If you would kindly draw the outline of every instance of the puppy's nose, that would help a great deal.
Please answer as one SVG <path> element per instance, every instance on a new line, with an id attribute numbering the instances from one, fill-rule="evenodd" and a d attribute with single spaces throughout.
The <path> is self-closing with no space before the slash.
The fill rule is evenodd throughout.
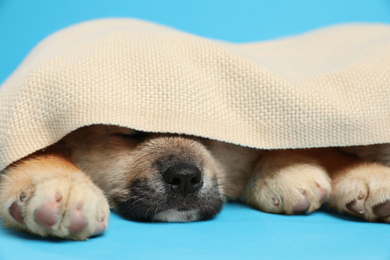
<path id="1" fill-rule="evenodd" d="M 196 166 L 189 164 L 178 164 L 173 166 L 172 166 L 165 170 L 162 174 L 165 181 L 174 191 L 184 196 L 186 196 L 196 191 L 200 188 L 202 183 L 202 179 L 200 170 Z"/>

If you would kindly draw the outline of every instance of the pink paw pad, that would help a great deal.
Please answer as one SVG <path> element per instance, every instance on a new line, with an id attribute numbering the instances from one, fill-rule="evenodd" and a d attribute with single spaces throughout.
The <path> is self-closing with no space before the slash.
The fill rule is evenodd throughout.
<path id="1" fill-rule="evenodd" d="M 296 212 L 302 212 L 306 211 L 309 207 L 310 206 L 310 202 L 307 197 L 306 195 L 306 191 L 304 190 L 300 190 L 301 194 L 302 192 L 303 198 L 299 201 L 297 202 L 293 208 L 293 211 Z"/>
<path id="2" fill-rule="evenodd" d="M 70 224 L 69 228 L 70 232 L 77 232 L 82 230 L 87 226 L 87 222 L 84 217 L 82 211 L 83 203 L 79 203 L 77 207 L 72 214 L 70 220 Z"/>
<path id="3" fill-rule="evenodd" d="M 9 210 L 10 215 L 18 222 L 22 224 L 24 224 L 24 221 L 21 212 L 19 204 L 18 204 L 16 200 L 14 203 L 12 203 L 8 210 Z M 26 196 L 25 192 L 21 192 L 19 199 L 19 200 L 22 204 Z"/>
<path id="4" fill-rule="evenodd" d="M 390 200 L 386 200 L 386 201 L 377 205 L 373 207 L 373 210 L 375 214 L 381 217 L 389 217 L 390 215 Z"/>
<path id="5" fill-rule="evenodd" d="M 57 192 L 55 196 L 55 201 L 44 204 L 37 208 L 34 212 L 34 217 L 37 222 L 41 225 L 46 228 L 50 228 L 56 224 L 59 215 L 61 210 L 60 203 L 62 199 L 62 195 L 61 194 Z"/>
<path id="6" fill-rule="evenodd" d="M 14 202 L 9 208 L 9 212 L 12 217 L 18 222 L 22 224 L 24 224 L 24 221 L 22 216 L 21 213 L 19 205 L 18 206 L 17 202 Z"/>
<path id="7" fill-rule="evenodd" d="M 351 211 L 357 214 L 361 214 L 360 215 L 364 214 L 365 210 L 365 194 L 362 192 L 360 192 L 357 199 L 354 200 L 347 204 L 346 207 Z"/>
<path id="8" fill-rule="evenodd" d="M 101 217 L 98 217 L 96 226 L 95 231 L 92 235 L 92 236 L 96 236 L 101 234 L 104 233 L 104 232 L 107 228 L 105 222 L 106 215 L 103 213 L 99 216 Z"/>

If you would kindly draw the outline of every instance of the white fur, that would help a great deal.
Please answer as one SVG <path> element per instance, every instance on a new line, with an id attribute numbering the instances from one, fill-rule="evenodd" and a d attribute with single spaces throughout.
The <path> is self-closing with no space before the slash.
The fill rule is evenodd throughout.
<path id="1" fill-rule="evenodd" d="M 178 211 L 175 209 L 169 209 L 156 214 L 154 219 L 158 221 L 171 222 L 184 222 L 195 221 L 198 219 L 199 215 L 199 210 L 196 209 L 187 211 Z"/>

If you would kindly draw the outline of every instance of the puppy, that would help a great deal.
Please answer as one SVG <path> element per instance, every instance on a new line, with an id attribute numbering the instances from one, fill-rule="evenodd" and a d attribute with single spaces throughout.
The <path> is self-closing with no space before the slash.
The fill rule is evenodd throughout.
<path id="1" fill-rule="evenodd" d="M 52 236 L 80 240 L 103 233 L 108 227 L 110 207 L 129 220 L 145 221 L 189 222 L 210 219 L 220 212 L 226 200 L 241 201 L 257 209 L 270 213 L 289 214 L 315 211 L 325 203 L 337 210 L 372 221 L 390 222 L 390 168 L 382 164 L 366 161 L 332 148 L 264 151 L 191 136 L 140 132 L 117 126 L 94 125 L 76 130 L 56 144 L 19 161 L 8 167 L 2 174 L 0 185 L 0 215 L 5 226 L 22 230 L 43 236 Z M 370 159 L 379 159 L 383 162 L 388 162 L 385 146 L 380 149 L 365 148 L 376 153 Z M 360 148 L 361 155 L 371 154 Z"/>

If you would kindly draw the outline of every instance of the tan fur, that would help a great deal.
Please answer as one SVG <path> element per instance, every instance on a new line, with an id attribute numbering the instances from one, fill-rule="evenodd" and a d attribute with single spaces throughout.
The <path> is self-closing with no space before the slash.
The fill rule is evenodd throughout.
<path id="1" fill-rule="evenodd" d="M 259 209 L 267 212 L 293 214 L 294 212 L 294 207 L 299 201 L 304 200 L 306 196 L 310 203 L 308 211 L 311 212 L 317 209 L 329 198 L 327 194 L 323 199 L 320 195 L 320 189 L 325 189 L 329 195 L 331 190 L 330 180 L 321 164 L 313 158 L 305 155 L 300 150 L 283 150 L 281 151 L 271 151 L 266 154 L 258 161 L 244 197 L 247 203 Z M 275 198 L 279 201 L 279 205 L 274 205 Z"/>
<path id="2" fill-rule="evenodd" d="M 371 220 L 379 220 L 390 222 L 389 217 L 377 216 L 373 210 L 375 206 L 390 199 L 390 168 L 381 164 L 362 160 L 333 148 L 264 151 L 193 137 L 168 134 L 149 134 L 145 137 L 131 136 L 135 131 L 125 128 L 113 126 L 90 126 L 78 130 L 68 135 L 57 144 L 20 161 L 6 169 L 0 182 L 0 214 L 6 226 L 20 229 L 44 236 L 48 235 L 78 239 L 84 239 L 93 234 L 102 215 L 108 215 L 108 203 L 113 208 L 129 198 L 134 199 L 134 204 L 148 199 L 146 195 L 148 190 L 156 197 L 148 202 L 151 208 L 145 207 L 145 215 L 150 215 L 161 221 L 193 221 L 198 219 L 199 212 L 196 208 L 185 210 L 170 209 L 164 210 L 159 207 L 159 194 L 165 194 L 161 182 L 161 172 L 178 163 L 187 163 L 196 166 L 202 173 L 203 186 L 198 195 L 206 203 L 217 202 L 219 194 L 229 200 L 238 200 L 263 211 L 284 214 L 292 214 L 305 210 L 309 212 L 315 211 L 324 203 L 329 202 L 329 206 L 343 212 Z M 34 212 L 42 205 L 46 205 L 56 197 L 59 192 L 64 198 L 61 205 L 61 221 L 49 228 L 42 227 L 37 221 Z M 83 202 L 82 213 L 88 223 L 87 227 L 77 233 L 69 231 L 70 222 L 74 216 L 74 207 Z M 10 207 L 15 201 L 19 206 L 25 224 L 16 221 L 10 214 Z M 213 193 L 214 201 L 207 201 L 207 195 Z M 106 229 L 108 224 L 108 216 L 104 221 Z M 141 183 L 143 194 L 139 193 Z"/>
<path id="3" fill-rule="evenodd" d="M 92 181 L 89 177 L 82 172 L 62 154 L 53 149 L 49 149 L 49 151 L 41 152 L 13 165 L 7 170 L 7 174 L 3 175 L 0 185 L 0 214 L 3 218 L 5 226 L 17 228 L 26 231 L 43 236 L 67 237 L 71 239 L 76 239 L 85 238 L 91 235 L 94 231 L 98 220 L 103 215 L 107 216 L 105 223 L 108 227 L 108 221 L 109 209 L 107 201 L 102 192 Z M 60 204 L 60 212 L 61 220 L 50 230 L 42 227 L 35 222 L 33 215 L 35 210 L 44 202 L 50 203 L 54 202 L 56 196 L 56 192 L 60 192 L 63 198 Z M 68 229 L 69 223 L 68 213 L 74 210 L 79 202 L 83 203 L 82 211 L 84 215 L 88 220 L 88 226 L 82 231 L 71 235 Z M 24 218 L 24 226 L 11 217 L 9 217 L 8 209 L 15 200 L 21 207 L 22 215 Z M 25 198 L 20 198 L 23 190 Z"/>

